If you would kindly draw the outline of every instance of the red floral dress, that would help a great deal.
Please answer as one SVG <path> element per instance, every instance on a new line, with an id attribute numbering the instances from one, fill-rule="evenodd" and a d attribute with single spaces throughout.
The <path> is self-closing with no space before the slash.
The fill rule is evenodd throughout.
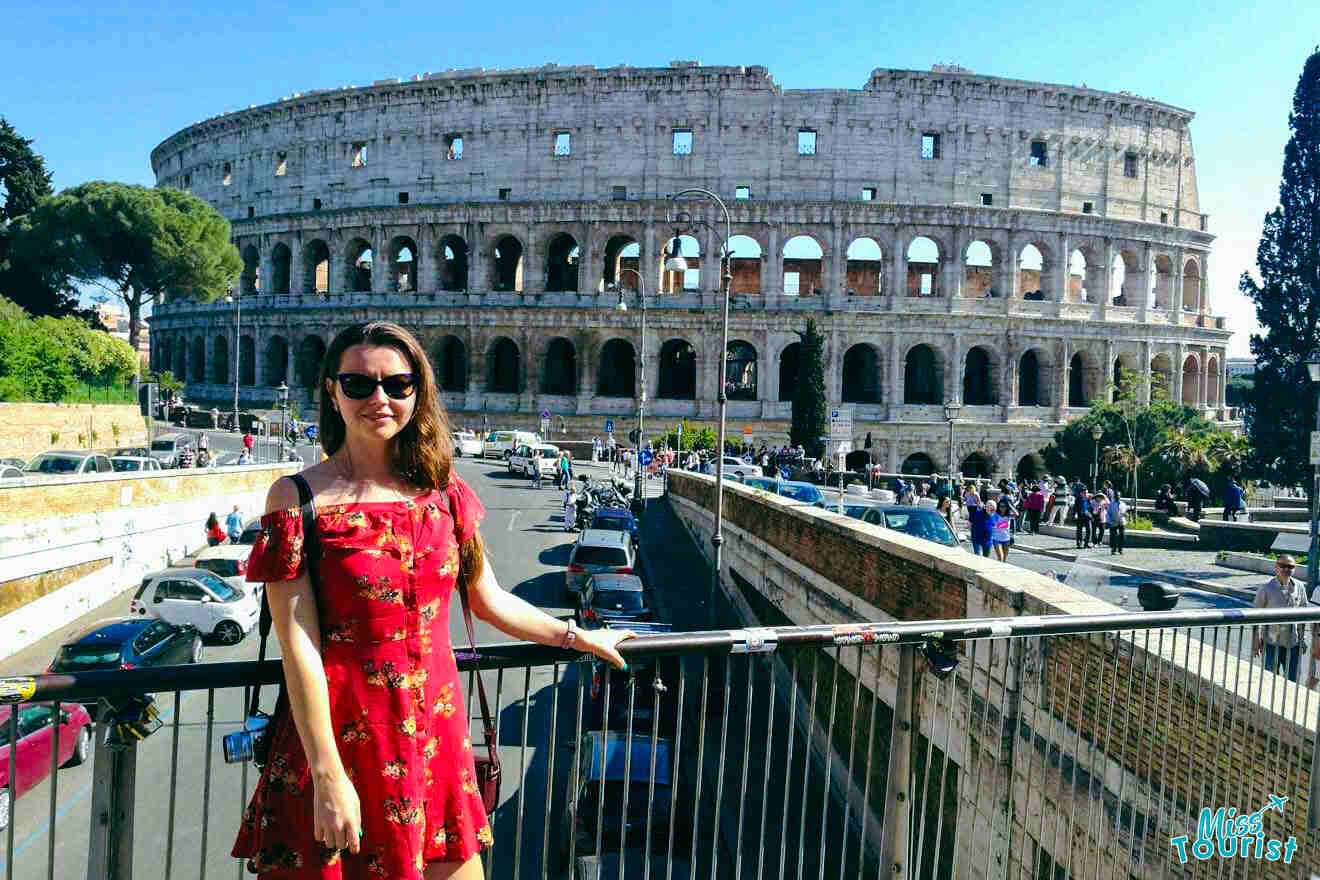
<path id="1" fill-rule="evenodd" d="M 317 599 L 331 718 L 342 761 L 361 801 L 364 837 L 360 854 L 326 848 L 315 840 L 310 773 L 292 718 L 286 711 L 274 732 L 271 753 L 245 812 L 232 855 L 247 859 L 248 870 L 270 880 L 420 880 L 426 862 L 463 862 L 494 840 L 476 783 L 468 721 L 448 630 L 450 597 L 457 581 L 458 543 L 472 536 L 485 512 L 474 492 L 454 474 L 448 487 L 411 500 L 318 507 L 318 525 L 323 550 Z M 293 508 L 265 514 L 248 565 L 246 579 L 275 585 L 303 574 L 302 511 Z"/>

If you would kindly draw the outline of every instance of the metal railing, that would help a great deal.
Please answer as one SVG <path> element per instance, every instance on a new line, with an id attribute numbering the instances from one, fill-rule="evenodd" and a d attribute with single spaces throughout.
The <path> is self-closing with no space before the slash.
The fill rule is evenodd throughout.
<path id="1" fill-rule="evenodd" d="M 529 644 L 482 645 L 477 660 L 459 655 L 468 695 L 478 673 L 493 687 L 505 798 L 491 819 L 496 841 L 483 858 L 487 877 L 926 878 L 1182 877 L 1189 873 L 1171 839 L 1195 839 L 1201 807 L 1258 810 L 1267 794 L 1289 798 L 1281 816 L 1268 816 L 1265 837 L 1300 840 L 1295 861 L 1191 860 L 1214 877 L 1306 877 L 1301 866 L 1320 864 L 1317 837 L 1296 807 L 1315 798 L 1317 694 L 1265 669 L 1251 648 L 1261 626 L 1320 622 L 1320 609 L 1172 612 L 780 627 L 646 635 L 622 645 L 631 672 L 611 675 L 581 656 Z M 252 768 L 215 762 L 219 736 L 238 728 L 250 685 L 280 681 L 280 661 L 216 663 L 0 680 L 0 700 L 16 705 L 6 721 L 9 819 L 5 843 L 4 878 L 245 877 L 244 865 L 226 855 L 256 777 Z M 77 702 L 161 693 L 164 729 L 140 742 L 108 743 L 106 721 L 96 722 L 91 780 L 61 782 L 59 737 L 79 735 L 53 726 L 38 761 L 20 735 L 19 709 L 47 704 L 55 716 Z M 618 731 L 628 785 L 600 785 L 590 777 L 606 738 L 583 736 L 594 728 Z M 18 765 L 41 768 L 44 778 L 15 801 Z"/>

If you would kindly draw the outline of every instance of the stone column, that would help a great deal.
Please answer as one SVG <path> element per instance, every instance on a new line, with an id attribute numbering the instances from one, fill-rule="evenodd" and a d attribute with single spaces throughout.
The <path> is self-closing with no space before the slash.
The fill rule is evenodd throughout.
<path id="1" fill-rule="evenodd" d="M 204 346 L 205 351 L 204 380 L 209 384 L 215 384 L 216 368 L 216 360 L 215 329 L 209 326 L 205 329 Z"/>
<path id="2" fill-rule="evenodd" d="M 1153 258 L 1152 247 L 1151 243 L 1145 243 L 1142 248 L 1142 267 L 1138 286 L 1132 284 L 1133 296 L 1138 300 L 1139 316 L 1139 322 L 1147 323 L 1151 304 Z"/>
<path id="3" fill-rule="evenodd" d="M 539 294 L 545 292 L 546 272 L 545 258 L 538 252 L 537 227 L 534 222 L 527 225 L 525 247 L 523 255 L 523 278 L 522 293 L 527 294 Z"/>
<path id="4" fill-rule="evenodd" d="M 889 249 L 892 255 L 892 279 L 891 294 L 897 298 L 905 298 L 907 294 L 906 278 L 907 274 L 906 252 L 908 233 L 907 227 L 896 226 L 893 231 Z"/>
<path id="5" fill-rule="evenodd" d="M 1150 406 L 1152 394 L 1151 392 L 1154 375 L 1151 368 L 1152 354 L 1150 340 L 1142 341 L 1142 354 L 1143 362 L 1139 372 L 1145 377 L 1140 396 L 1142 406 Z"/>
<path id="6" fill-rule="evenodd" d="M 1055 292 L 1054 300 L 1059 304 L 1066 302 L 1069 287 L 1070 271 L 1071 237 L 1066 233 L 1060 233 L 1057 239 L 1058 251 L 1050 261 L 1053 265 L 1048 267 L 1053 277 L 1051 278 Z M 1043 264 L 1042 271 L 1048 268 Z"/>
<path id="7" fill-rule="evenodd" d="M 949 356 L 946 369 L 944 401 L 958 404 L 962 404 L 962 382 L 963 374 L 962 363 L 963 347 L 961 334 L 953 333 L 949 350 Z"/>
<path id="8" fill-rule="evenodd" d="M 888 402 L 891 408 L 889 418 L 893 421 L 897 416 L 897 411 L 893 408 L 904 404 L 904 365 L 901 359 L 899 339 L 899 333 L 890 333 L 889 342 L 889 371 L 890 387 L 888 397 Z"/>
<path id="9" fill-rule="evenodd" d="M 1185 249 L 1180 247 L 1174 249 L 1173 282 L 1172 286 L 1173 290 L 1172 296 L 1175 316 L 1173 323 L 1177 324 L 1181 322 L 1179 315 L 1183 309 L 1184 276 L 1183 271 L 1185 260 Z"/>
<path id="10" fill-rule="evenodd" d="M 439 261 L 435 259 L 435 238 L 432 224 L 425 223 L 420 225 L 417 243 L 418 251 L 414 256 L 414 271 L 416 278 L 415 286 L 417 293 L 431 293 L 438 290 L 437 271 Z"/>
<path id="11" fill-rule="evenodd" d="M 1071 366 L 1072 351 L 1069 340 L 1065 338 L 1061 342 L 1056 350 L 1058 354 L 1058 365 L 1056 377 L 1056 405 L 1055 422 L 1063 422 L 1063 410 L 1069 406 L 1069 377 Z"/>
<path id="12" fill-rule="evenodd" d="M 1198 402 L 1199 408 L 1204 409 L 1209 405 L 1208 394 L 1209 348 L 1202 349 L 1201 362 L 1200 379 L 1198 393 Z"/>
<path id="13" fill-rule="evenodd" d="M 1018 272 L 1018 261 L 1014 246 L 1012 235 L 1008 234 L 1000 244 L 1000 256 L 998 264 L 994 266 L 999 278 L 995 286 L 997 294 L 1003 298 L 1004 313 L 1008 314 L 1013 311 L 1015 302 L 1020 296 L 1017 286 Z"/>
<path id="14" fill-rule="evenodd" d="M 290 400 L 294 400 L 297 387 L 297 378 L 295 370 L 296 362 L 296 353 L 301 343 L 301 336 L 296 340 L 292 337 L 291 328 L 286 326 L 282 328 L 286 343 L 286 357 L 284 381 L 290 390 Z"/>
<path id="15" fill-rule="evenodd" d="M 1112 339 L 1107 339 L 1105 343 L 1105 362 L 1100 385 L 1102 389 L 1108 387 L 1114 383 L 1114 374 L 1115 346 Z M 1111 399 L 1117 392 L 1117 386 L 1115 385 L 1110 393 L 1104 396 Z M 1110 400 L 1104 400 L 1107 404 Z"/>
<path id="16" fill-rule="evenodd" d="M 580 295 L 585 294 L 593 297 L 597 295 L 603 275 L 602 255 L 597 254 L 595 249 L 594 222 L 587 219 L 583 224 L 583 231 L 582 240 L 579 244 L 581 253 L 578 275 L 578 291 Z"/>
<path id="17" fill-rule="evenodd" d="M 660 294 L 660 280 L 663 274 L 656 254 L 655 227 L 654 221 L 648 217 L 644 225 L 643 235 L 639 247 L 639 271 L 643 275 L 648 295 Z"/>
<path id="18" fill-rule="evenodd" d="M 782 246 L 782 229 L 780 223 L 769 223 L 767 227 L 768 255 L 763 267 L 762 292 L 767 295 L 781 296 L 784 292 Z"/>
<path id="19" fill-rule="evenodd" d="M 703 295 L 703 307 L 720 307 L 720 298 L 723 292 L 723 284 L 719 242 L 722 236 L 717 234 L 713 225 L 697 228 L 703 256 L 700 284 Z M 682 277 L 677 280 L 681 290 L 682 287 Z"/>
<path id="20" fill-rule="evenodd" d="M 1178 343 L 1176 350 L 1176 357 L 1172 372 L 1173 398 L 1175 403 L 1181 404 L 1183 400 L 1183 374 L 1187 351 L 1185 343 Z"/>
<path id="21" fill-rule="evenodd" d="M 826 354 L 826 372 L 825 381 L 827 405 L 834 405 L 841 402 L 842 366 L 842 343 L 839 332 L 831 329 L 828 336 L 828 350 Z"/>
<path id="22" fill-rule="evenodd" d="M 1104 262 L 1101 268 L 1100 279 L 1102 288 L 1097 298 L 1099 304 L 1098 315 L 1100 320 L 1104 320 L 1112 298 L 1112 284 L 1113 264 L 1116 253 L 1113 238 L 1106 237 L 1103 241 L 1103 258 Z"/>
<path id="23" fill-rule="evenodd" d="M 1211 314 L 1207 300 L 1208 287 L 1209 261 L 1210 255 L 1207 251 L 1198 254 L 1200 267 L 1199 286 L 1197 297 L 1198 314 L 1203 315 Z"/>
<path id="24" fill-rule="evenodd" d="M 479 222 L 467 223 L 468 271 L 467 293 L 481 295 L 488 292 L 491 286 L 490 273 L 493 254 L 486 253 L 488 245 L 484 233 L 484 225 Z"/>
<path id="25" fill-rule="evenodd" d="M 374 299 L 393 291 L 395 286 L 390 276 L 390 257 L 388 253 L 389 242 L 383 228 L 377 227 L 374 231 L 374 236 L 371 247 L 372 251 L 371 291 Z"/>
<path id="26" fill-rule="evenodd" d="M 941 282 L 942 294 L 948 301 L 948 311 L 955 311 L 957 301 L 962 295 L 962 287 L 965 276 L 965 251 L 967 243 L 967 232 L 961 227 L 954 227 L 950 234 L 950 252 L 944 262 L 942 274 L 944 277 Z"/>
<path id="27" fill-rule="evenodd" d="M 827 262 L 827 276 L 824 287 L 824 292 L 827 302 L 831 308 L 841 307 L 845 301 L 846 272 L 844 266 L 847 245 L 840 216 L 834 211 L 829 247 L 823 257 Z"/>

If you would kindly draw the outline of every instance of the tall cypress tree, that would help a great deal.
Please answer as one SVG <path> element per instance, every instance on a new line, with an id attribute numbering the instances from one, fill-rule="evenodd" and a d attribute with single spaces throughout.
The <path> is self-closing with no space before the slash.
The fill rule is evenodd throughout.
<path id="1" fill-rule="evenodd" d="M 798 332 L 801 343 L 798 376 L 792 399 L 792 418 L 790 430 L 790 444 L 803 446 L 809 455 L 819 457 L 824 454 L 819 438 L 825 434 L 827 422 L 824 373 L 824 341 L 817 329 L 814 319 L 808 318 L 805 330 Z"/>
<path id="2" fill-rule="evenodd" d="M 1320 48 L 1306 60 L 1296 89 L 1288 124 L 1292 133 L 1285 149 L 1278 207 L 1266 215 L 1257 260 L 1261 281 L 1258 286 L 1246 272 L 1242 276 L 1239 289 L 1253 300 L 1264 335 L 1253 334 L 1249 343 L 1256 360 L 1255 382 L 1247 402 L 1245 417 L 1248 434 L 1264 471 L 1284 484 L 1308 483 L 1309 432 L 1316 428 L 1315 401 L 1304 361 L 1320 352 L 1320 229 Z"/>

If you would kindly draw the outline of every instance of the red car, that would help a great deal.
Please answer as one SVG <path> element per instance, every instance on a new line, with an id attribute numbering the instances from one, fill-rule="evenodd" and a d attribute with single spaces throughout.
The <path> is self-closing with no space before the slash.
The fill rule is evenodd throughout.
<path id="1" fill-rule="evenodd" d="M 12 807 L 7 787 L 9 782 L 11 716 L 16 707 L 18 713 L 18 736 L 16 754 L 15 796 L 20 797 L 49 775 L 54 729 L 51 723 L 53 707 L 49 704 L 24 704 L 17 707 L 0 706 L 0 830 L 8 826 Z M 61 704 L 60 711 L 59 747 L 58 761 L 60 767 L 71 767 L 83 763 L 91 755 L 92 739 L 92 720 L 84 707 L 78 704 Z"/>

